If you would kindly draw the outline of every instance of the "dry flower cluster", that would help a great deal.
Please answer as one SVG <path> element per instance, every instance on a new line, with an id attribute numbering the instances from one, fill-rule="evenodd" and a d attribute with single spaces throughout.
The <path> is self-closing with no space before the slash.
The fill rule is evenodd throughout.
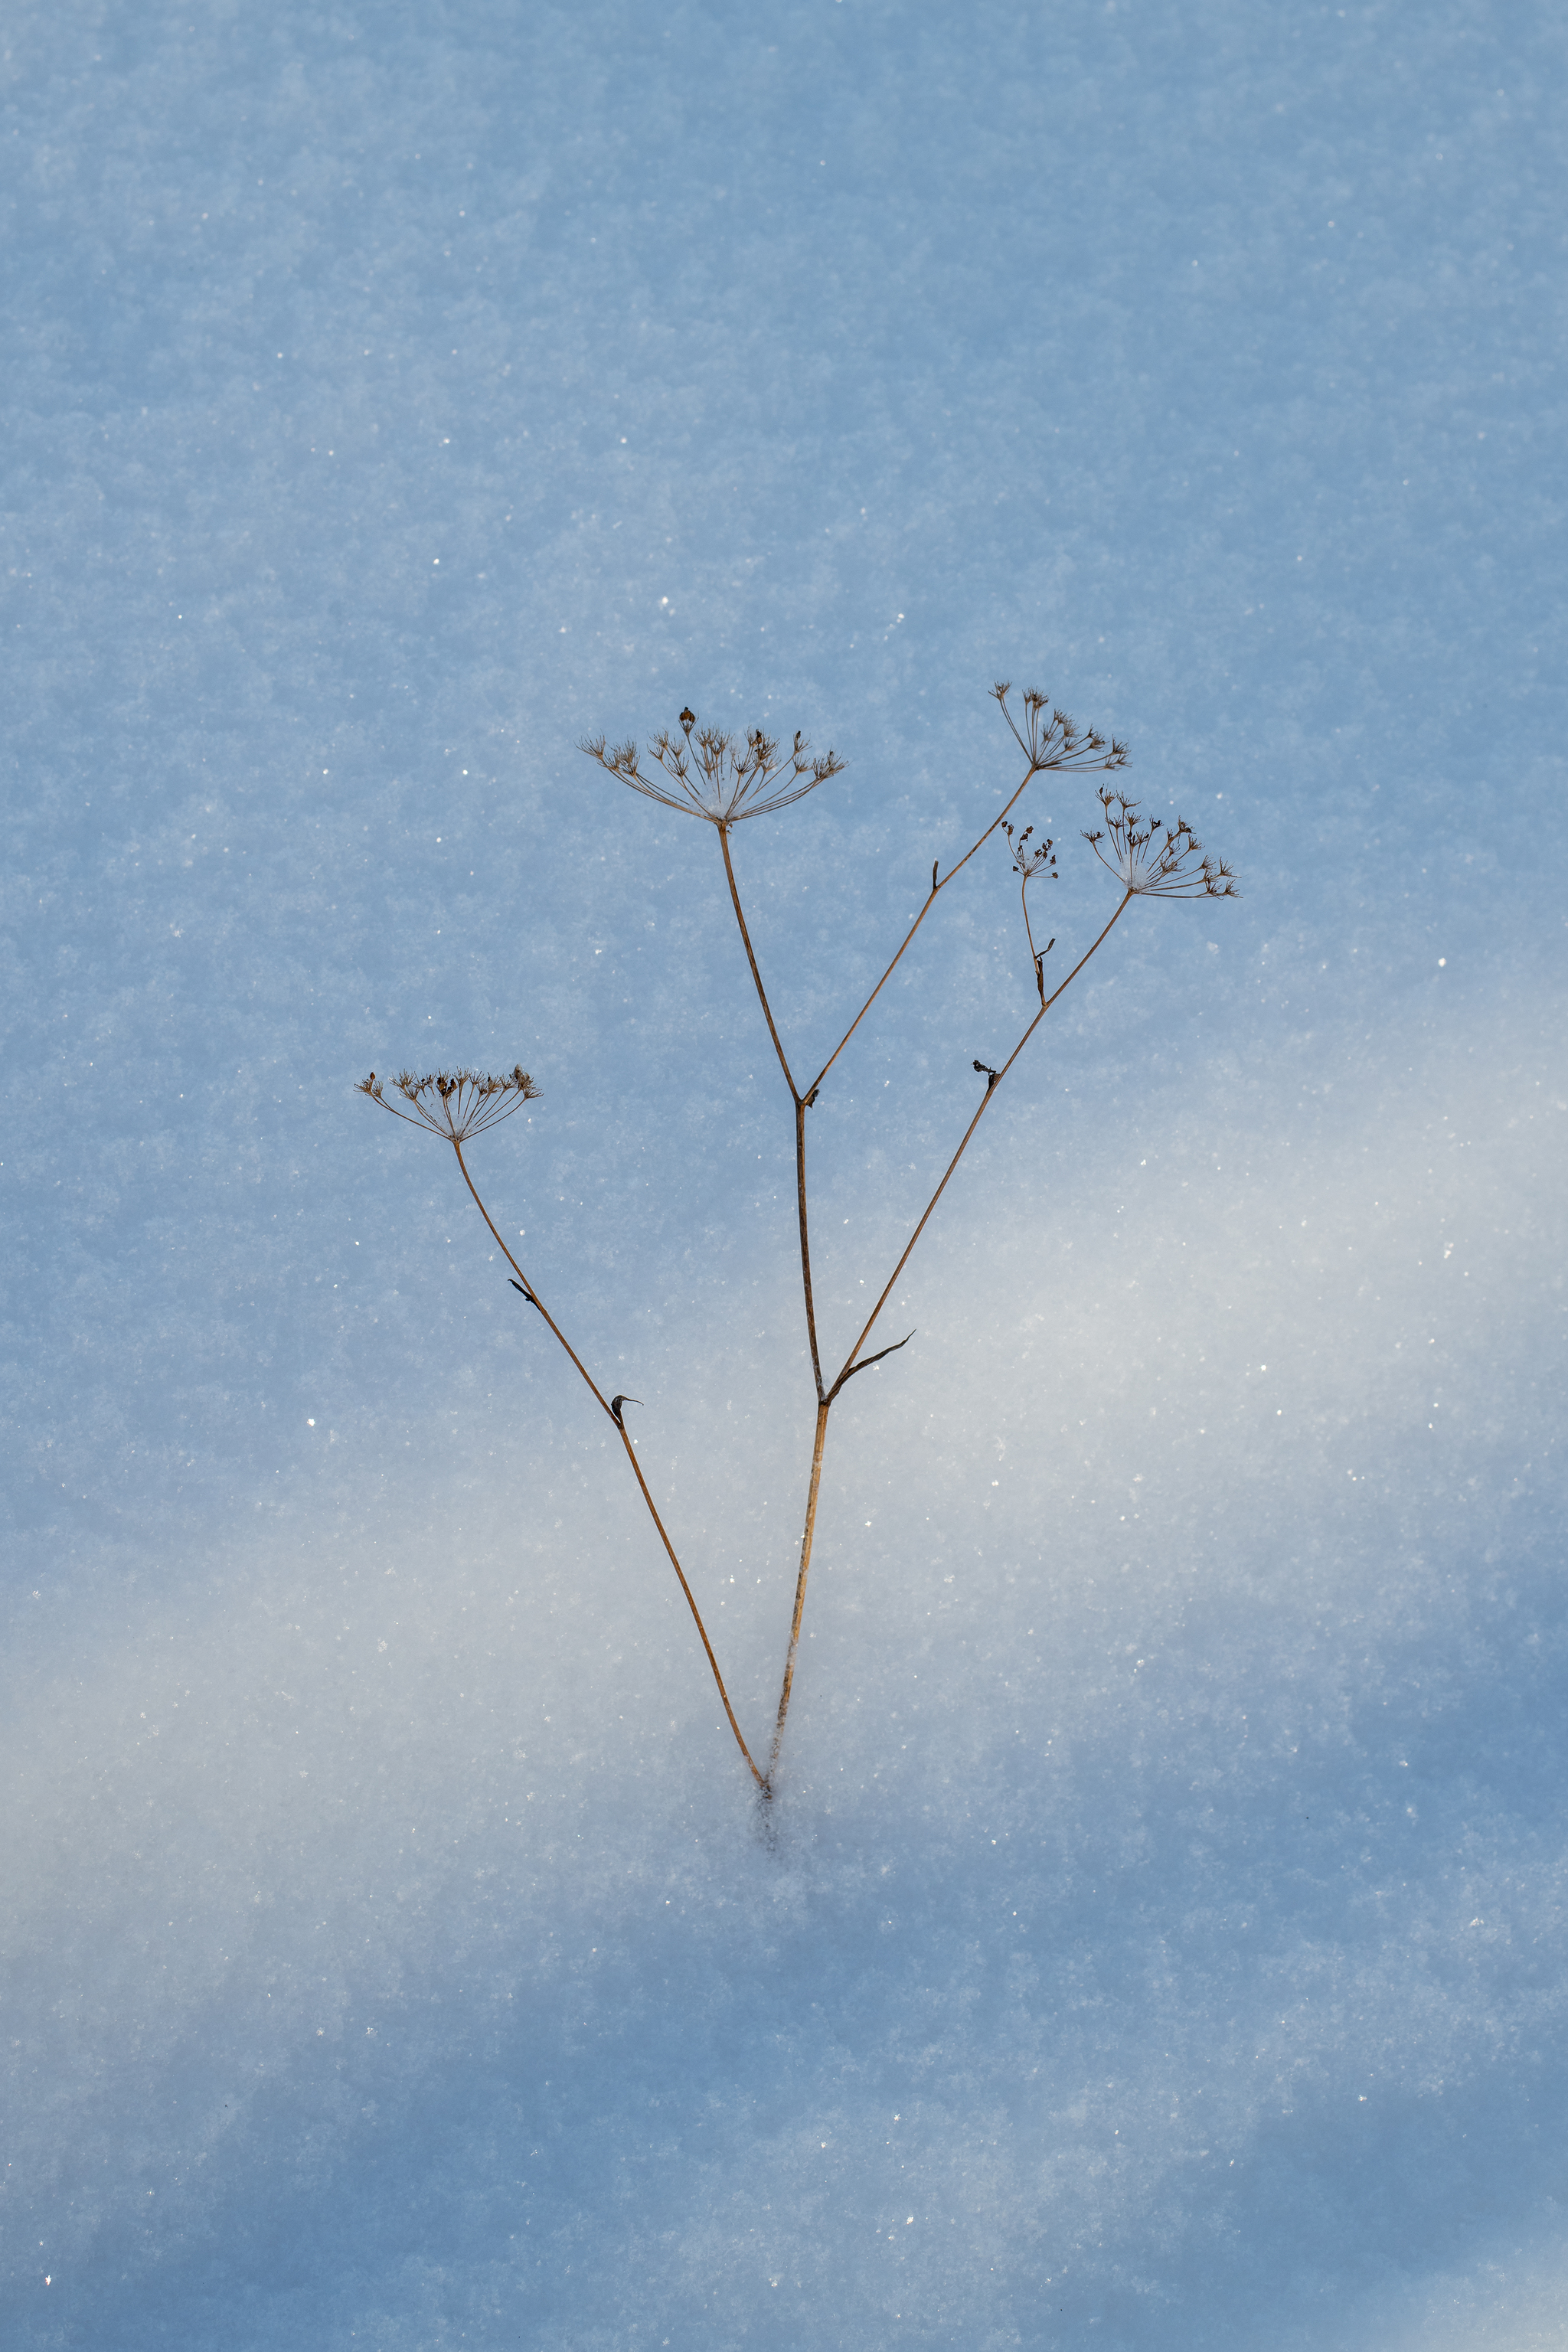
<path id="1" fill-rule="evenodd" d="M 410 1124 L 422 1124 L 457 1144 L 511 1116 L 525 1101 L 536 1098 L 539 1091 L 518 1065 L 510 1075 L 489 1076 L 466 1069 L 418 1076 L 404 1071 L 392 1082 L 411 1108 L 404 1109 L 385 1100 L 383 1084 L 373 1071 L 358 1089 Z"/>
<path id="2" fill-rule="evenodd" d="M 744 820 L 782 809 L 842 772 L 835 751 L 816 757 L 800 733 L 787 751 L 759 728 L 740 738 L 700 724 L 689 708 L 680 711 L 677 730 L 656 734 L 646 764 L 634 740 L 610 747 L 602 734 L 580 746 L 611 778 L 670 808 L 705 819 L 718 834 L 731 901 L 758 1000 L 791 1102 L 795 1129 L 797 1217 L 805 1317 L 816 1402 L 815 1433 L 782 1686 L 764 1764 L 759 1764 L 736 1717 L 696 1598 L 645 1479 L 622 1409 L 636 1399 L 603 1393 L 503 1239 L 473 1183 L 462 1146 L 535 1097 L 539 1090 L 521 1066 L 496 1077 L 467 1070 L 401 1076 L 392 1083 L 402 1102 L 388 1100 L 374 1072 L 360 1089 L 383 1108 L 449 1140 L 468 1189 L 513 1274 L 513 1286 L 535 1307 L 616 1431 L 646 1507 L 685 1594 L 738 1748 L 763 1798 L 774 1796 L 798 1654 L 832 1408 L 850 1380 L 905 1347 L 912 1334 L 867 1351 L 880 1317 L 991 1101 L 1047 1015 L 1136 898 L 1228 898 L 1237 895 L 1230 867 L 1206 855 L 1188 823 L 1148 819 L 1123 792 L 1100 785 L 1102 823 L 1083 835 L 1122 892 L 1103 929 L 1049 994 L 1043 971 L 1056 938 L 1037 948 L 1026 898 L 1032 882 L 1058 879 L 1055 843 L 1011 823 L 1012 811 L 1032 781 L 1045 772 L 1119 771 L 1128 760 L 1126 746 L 1075 724 L 1032 688 L 1016 714 L 1004 681 L 992 692 L 1026 761 L 1025 772 L 1005 805 L 944 877 L 934 861 L 929 893 L 879 978 L 819 1070 L 797 1077 L 780 1034 L 745 919 L 731 854 L 731 831 Z M 848 1354 L 836 1366 L 822 1357 L 812 1282 L 806 1113 L 937 901 L 992 835 L 1000 833 L 1020 883 L 1020 903 L 1039 1005 L 1000 1068 L 974 1060 L 985 1090 Z"/>

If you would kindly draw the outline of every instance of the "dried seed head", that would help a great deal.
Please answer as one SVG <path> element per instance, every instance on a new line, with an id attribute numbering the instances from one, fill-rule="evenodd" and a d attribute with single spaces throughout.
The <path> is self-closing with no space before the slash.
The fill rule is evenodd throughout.
<path id="1" fill-rule="evenodd" d="M 657 775 L 642 766 L 635 741 L 610 747 L 603 734 L 584 740 L 579 748 L 611 774 L 642 794 L 723 827 L 788 805 L 842 771 L 844 764 L 831 750 L 823 757 L 814 757 L 805 736 L 796 731 L 791 750 L 781 754 L 779 743 L 759 728 L 749 730 L 742 740 L 713 728 L 699 727 L 695 714 L 687 708 L 679 715 L 680 736 L 661 730 L 649 747 Z"/>
<path id="2" fill-rule="evenodd" d="M 1173 824 L 1142 817 L 1139 803 L 1120 792 L 1102 787 L 1099 793 L 1105 820 L 1104 826 L 1083 834 L 1097 856 L 1130 894 L 1188 898 L 1239 897 L 1232 869 L 1223 861 L 1208 856 L 1184 817 Z"/>
<path id="3" fill-rule="evenodd" d="M 1029 845 L 1034 829 L 1031 824 L 1016 836 L 1012 823 L 1004 823 L 1003 831 L 1006 836 L 1014 871 L 1021 875 L 1026 884 L 1042 875 L 1053 880 L 1058 879 L 1053 838 L 1046 838 L 1031 848 Z"/>
<path id="4" fill-rule="evenodd" d="M 1068 714 L 1049 706 L 1047 698 L 1037 689 L 1027 688 L 1023 697 L 1023 726 L 1019 728 L 1006 702 L 1012 688 L 1009 682 L 998 681 L 991 689 L 1013 734 L 1029 761 L 1031 774 L 1047 771 L 1116 770 L 1127 764 L 1128 748 L 1114 737 L 1109 741 L 1095 730 L 1080 732 Z"/>
<path id="5" fill-rule="evenodd" d="M 510 1074 L 491 1075 L 467 1069 L 434 1072 L 419 1076 L 405 1070 L 392 1082 L 408 1108 L 385 1100 L 382 1082 L 373 1071 L 358 1088 L 398 1118 L 425 1126 L 457 1145 L 512 1115 L 526 1101 L 538 1097 L 540 1091 L 519 1065 Z"/>

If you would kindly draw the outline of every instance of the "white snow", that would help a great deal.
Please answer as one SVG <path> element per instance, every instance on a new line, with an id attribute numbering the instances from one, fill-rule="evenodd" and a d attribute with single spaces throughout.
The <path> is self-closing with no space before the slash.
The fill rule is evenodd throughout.
<path id="1" fill-rule="evenodd" d="M 5 25 L 5 1123 L 2 2337 L 22 2347 L 1047 2347 L 1544 2348 L 1565 2331 L 1563 1169 L 1561 33 L 1482 9 L 837 5 L 171 7 L 18 3 Z M 736 867 L 787 1040 L 825 1055 L 930 887 L 1013 790 L 1018 760 L 986 691 L 1006 675 L 1132 747 L 1125 787 L 1237 867 L 1237 905 L 1135 904 L 1007 1081 L 895 1297 L 916 1337 L 837 1408 L 783 1793 L 763 1838 L 679 1592 L 576 1378 L 519 1302 L 441 1145 L 395 1129 L 353 1091 L 370 1068 L 522 1065 L 543 1096 L 471 1155 L 492 1213 L 590 1364 L 639 1398 L 637 1448 L 759 1736 L 777 1697 L 812 1422 L 793 1231 L 792 1128 L 707 827 L 621 791 L 574 748 L 700 716 L 834 746 L 845 775 L 735 835 Z M 844 1346 L 1037 996 L 1001 847 L 955 882 L 811 1113 L 818 1300 Z M 1094 781 L 1058 778 L 1018 813 L 1058 841 L 1057 963 L 1115 904 L 1087 845 Z"/>

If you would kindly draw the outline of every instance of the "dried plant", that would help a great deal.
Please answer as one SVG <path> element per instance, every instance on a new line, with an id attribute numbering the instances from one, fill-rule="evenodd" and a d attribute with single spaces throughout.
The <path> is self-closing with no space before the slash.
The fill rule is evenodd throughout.
<path id="1" fill-rule="evenodd" d="M 1105 814 L 1105 828 L 1083 832 L 1097 857 L 1123 885 L 1129 896 L 1157 896 L 1172 898 L 1219 898 L 1238 896 L 1229 866 L 1208 857 L 1184 818 L 1173 827 L 1162 821 L 1140 819 L 1139 803 L 1102 787 L 1099 794 Z M 1103 847 L 1109 836 L 1110 854 Z"/>
<path id="2" fill-rule="evenodd" d="M 637 1399 L 604 1395 L 504 1241 L 472 1181 L 462 1148 L 467 1139 L 510 1116 L 539 1092 L 520 1066 L 499 1077 L 464 1070 L 395 1080 L 402 1104 L 388 1100 L 374 1073 L 360 1088 L 384 1108 L 449 1140 L 468 1189 L 514 1276 L 513 1286 L 538 1312 L 616 1429 L 650 1517 L 681 1584 L 737 1745 L 763 1800 L 774 1795 L 797 1660 L 819 1503 L 829 1416 L 849 1381 L 907 1346 L 912 1333 L 866 1352 L 883 1312 L 995 1093 L 1056 1003 L 1095 955 L 1135 898 L 1229 898 L 1238 895 L 1230 867 L 1206 855 L 1187 822 L 1144 819 L 1137 803 L 1115 788 L 1099 787 L 1103 823 L 1083 835 L 1122 893 L 1100 932 L 1049 994 L 1043 974 L 1055 938 L 1037 950 L 1026 898 L 1031 883 L 1058 879 L 1055 843 L 1011 822 L 1012 811 L 1033 780 L 1046 772 L 1119 771 L 1129 759 L 1124 744 L 1085 730 L 1031 688 L 1015 713 L 1007 682 L 991 690 L 1026 761 L 1025 772 L 1005 805 L 944 876 L 934 861 L 929 892 L 892 956 L 823 1065 L 810 1078 L 797 1078 L 781 1037 L 742 908 L 729 836 L 737 824 L 799 800 L 843 770 L 835 751 L 817 758 L 798 732 L 788 752 L 759 728 L 740 738 L 700 725 L 690 709 L 681 710 L 677 731 L 655 735 L 646 761 L 633 740 L 611 748 L 603 735 L 585 740 L 581 749 L 616 781 L 670 808 L 703 818 L 718 834 L 730 898 L 758 1000 L 793 1108 L 798 1233 L 805 1318 L 817 1407 L 788 1643 L 765 1769 L 758 1764 L 740 1726 L 692 1590 L 643 1475 L 622 1411 Z M 1020 883 L 1020 905 L 1039 1005 L 1000 1067 L 974 1059 L 985 1090 L 851 1348 L 836 1368 L 822 1355 L 813 1287 L 806 1169 L 806 1114 L 938 900 L 992 835 L 1000 834 Z"/>
<path id="3" fill-rule="evenodd" d="M 1054 937 L 1047 940 L 1045 950 L 1037 950 L 1027 908 L 1028 883 L 1042 877 L 1054 881 L 1059 879 L 1054 850 L 1054 841 L 1048 838 L 1040 842 L 1031 850 L 1028 845 L 1035 828 L 1026 825 L 1015 838 L 1015 828 L 1009 820 L 1001 826 L 1010 851 L 1013 870 L 1021 876 L 1020 900 L 1037 990 L 1044 1003 L 1044 956 L 1055 946 Z"/>
<path id="4" fill-rule="evenodd" d="M 699 816 L 721 828 L 787 806 L 840 772 L 843 764 L 830 750 L 826 758 L 812 759 L 803 735 L 795 733 L 792 751 L 781 759 L 777 742 L 760 730 L 750 730 L 742 742 L 721 731 L 698 728 L 695 713 L 684 709 L 679 718 L 680 740 L 662 730 L 650 747 L 661 776 L 650 778 L 641 768 L 635 741 L 608 749 L 602 734 L 580 746 L 613 775 L 644 795 Z"/>
<path id="5" fill-rule="evenodd" d="M 525 1101 L 537 1098 L 539 1091 L 519 1065 L 507 1076 L 487 1076 L 469 1070 L 433 1073 L 419 1078 L 405 1071 L 393 1083 L 410 1108 L 405 1110 L 385 1101 L 383 1084 L 374 1072 L 360 1085 L 360 1090 L 408 1123 L 425 1125 L 460 1149 L 461 1142 L 510 1117 Z"/>

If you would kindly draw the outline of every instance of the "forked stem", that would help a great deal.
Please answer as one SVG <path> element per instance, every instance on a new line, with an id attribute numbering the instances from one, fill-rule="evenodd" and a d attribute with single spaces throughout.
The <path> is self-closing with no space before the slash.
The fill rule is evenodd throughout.
<path id="1" fill-rule="evenodd" d="M 939 882 L 934 872 L 930 896 L 892 959 L 812 1086 L 803 1094 L 794 1079 L 764 986 L 738 890 L 726 825 L 718 826 L 730 896 L 759 1002 L 795 1109 L 798 1218 L 804 1296 L 817 1406 L 813 1454 L 789 1641 L 766 1775 L 756 1775 L 763 1797 L 772 1799 L 792 1694 L 813 1550 L 828 1414 L 848 1380 L 893 1349 L 862 1360 L 861 1352 L 1003 1078 L 1008 1074 L 1050 1009 L 1102 944 L 1134 894 L 1128 890 L 1100 935 L 1047 999 L 1043 991 L 1043 959 L 1034 956 L 1041 1005 L 1000 1070 L 987 1073 L 986 1091 L 832 1386 L 825 1386 L 820 1361 L 811 1273 L 805 1169 L 805 1117 L 820 1086 L 889 979 L 940 893 L 999 826 L 1037 770 L 1033 763 L 1017 790 L 954 868 Z M 1025 900 L 1025 918 L 1032 957 L 1034 945 Z"/>
<path id="2" fill-rule="evenodd" d="M 1012 796 L 958 862 L 939 881 L 935 866 L 930 893 L 893 957 L 807 1091 L 808 1101 L 816 1093 L 877 999 L 939 897 L 1004 822 L 1038 770 L 1032 764 Z"/>
<path id="3" fill-rule="evenodd" d="M 828 1412 L 849 1379 L 869 1363 L 857 1360 L 922 1234 L 1001 1082 L 1014 1066 L 1049 1010 L 1101 945 L 1134 895 L 1128 891 L 1102 931 L 1032 1020 L 1000 1070 L 987 1076 L 985 1093 L 878 1300 L 832 1386 L 819 1398 L 814 1454 L 790 1640 L 771 1749 L 766 1787 L 771 1797 L 790 1703 L 813 1545 Z"/>
<path id="4" fill-rule="evenodd" d="M 824 1395 L 811 1270 L 805 1166 L 805 1115 L 815 1097 L 815 1087 L 804 1096 L 795 1082 L 777 1030 L 742 909 L 731 854 L 728 826 L 718 826 L 730 895 L 757 994 L 795 1108 L 797 1209 L 804 1299 L 814 1379 L 819 1403 Z"/>

